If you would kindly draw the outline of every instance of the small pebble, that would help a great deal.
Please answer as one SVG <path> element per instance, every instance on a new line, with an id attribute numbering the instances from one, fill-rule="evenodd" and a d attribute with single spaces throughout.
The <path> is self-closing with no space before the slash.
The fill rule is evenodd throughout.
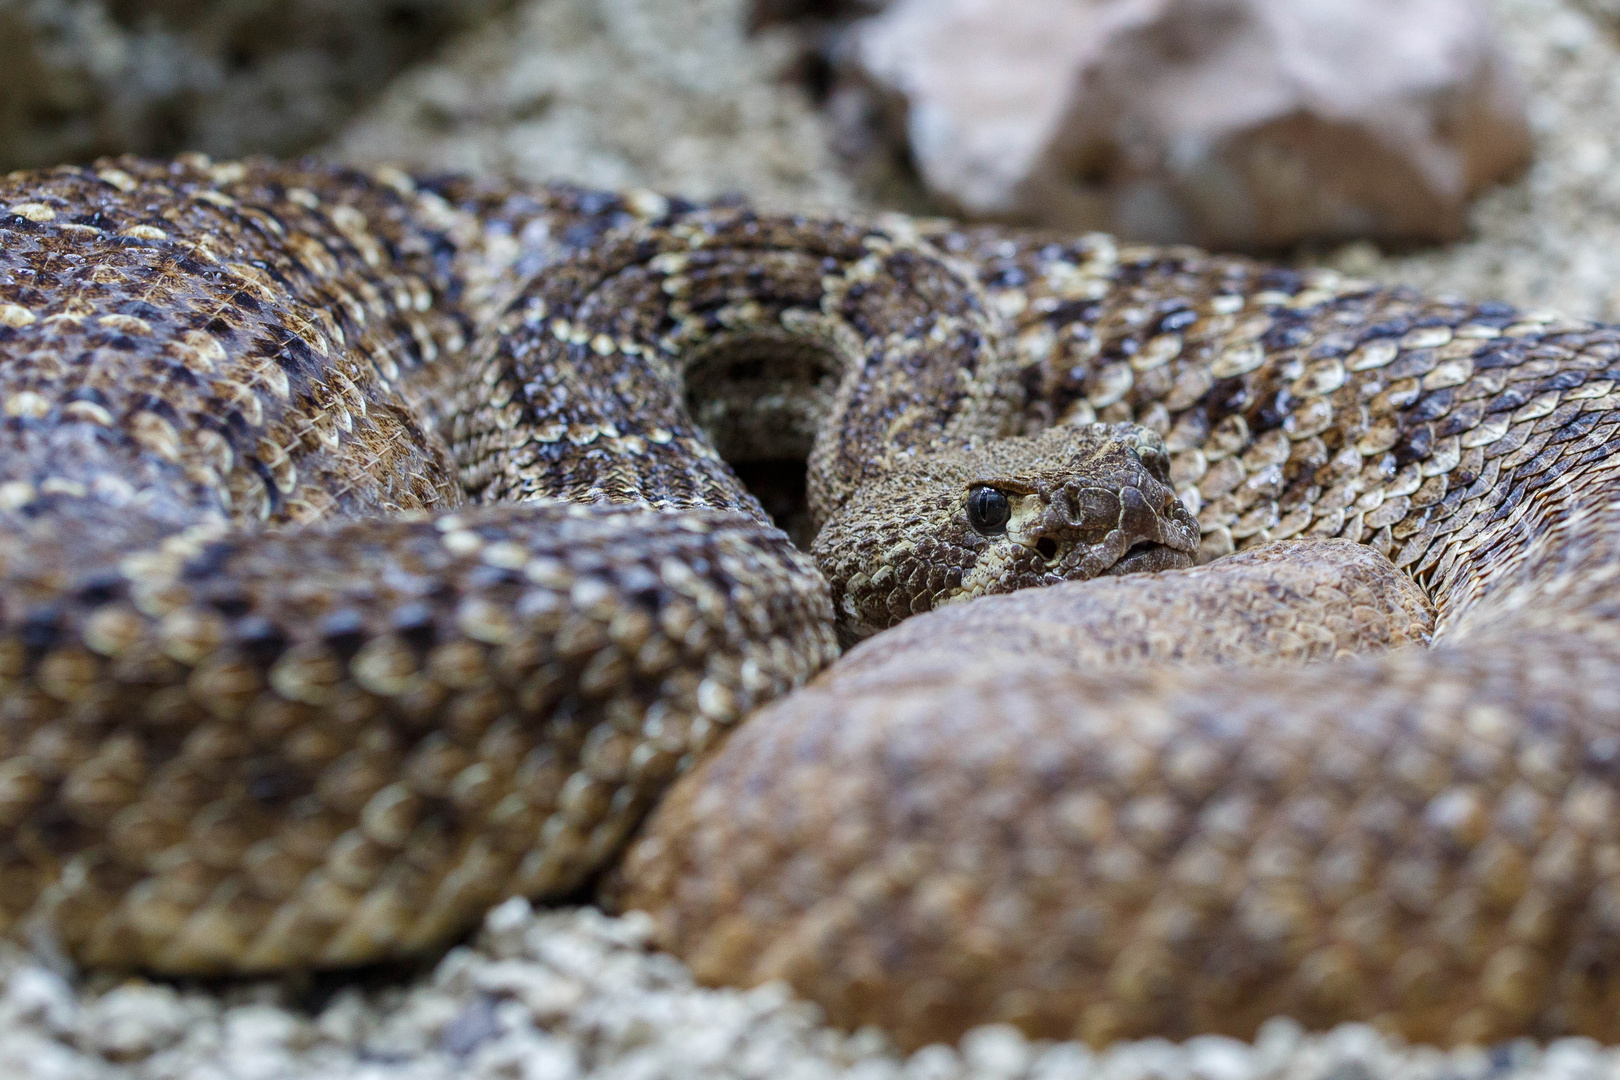
<path id="1" fill-rule="evenodd" d="M 500 1034 L 500 1028 L 496 1017 L 495 1000 L 488 996 L 481 996 L 465 1007 L 451 1023 L 444 1028 L 440 1036 L 440 1047 L 453 1057 L 465 1057 Z"/>
<path id="2" fill-rule="evenodd" d="M 920 1049 L 913 1053 L 907 1063 L 905 1073 L 906 1080 L 958 1080 L 963 1076 L 961 1059 L 953 1048 L 940 1044 L 934 1044 Z"/>
<path id="3" fill-rule="evenodd" d="M 72 1031 L 78 1016 L 78 1003 L 69 982 L 55 972 L 42 967 L 24 967 L 6 982 L 4 994 L 0 998 L 0 1028 L 11 1029 L 26 1026 L 38 1027 L 48 1034 L 60 1036 Z"/>
<path id="4" fill-rule="evenodd" d="M 983 1025 L 970 1031 L 962 1038 L 960 1046 L 963 1061 L 971 1075 L 1010 1080 L 1024 1076 L 1029 1069 L 1033 1056 L 1029 1042 L 1018 1028 L 1006 1024 Z"/>
<path id="5" fill-rule="evenodd" d="M 1256 1049 L 1249 1044 L 1233 1039 L 1217 1036 L 1200 1036 L 1189 1040 L 1182 1046 L 1182 1053 L 1187 1057 L 1189 1070 L 1194 1080 L 1247 1080 L 1258 1075 Z"/>
<path id="6" fill-rule="evenodd" d="M 1090 1080 L 1096 1068 L 1096 1056 L 1084 1043 L 1066 1042 L 1050 1046 L 1036 1058 L 1029 1075 L 1030 1080 Z"/>
<path id="7" fill-rule="evenodd" d="M 142 1059 L 179 1041 L 194 1013 L 173 989 L 163 986 L 135 983 L 119 987 L 102 996 L 85 1010 L 80 1027 L 80 1042 L 84 1048 L 112 1061 L 132 1061 Z"/>

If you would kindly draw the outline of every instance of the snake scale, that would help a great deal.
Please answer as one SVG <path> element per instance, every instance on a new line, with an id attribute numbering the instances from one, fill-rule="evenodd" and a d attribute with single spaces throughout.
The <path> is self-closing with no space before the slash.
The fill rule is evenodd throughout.
<path id="1" fill-rule="evenodd" d="M 181 158 L 12 174 L 0 186 L 0 923 L 11 936 L 47 935 L 82 965 L 201 975 L 340 966 L 443 948 L 503 896 L 566 897 L 611 865 L 608 895 L 652 913 L 661 939 L 713 982 L 786 979 L 844 1024 L 879 1022 L 910 1046 L 992 1019 L 1063 1038 L 1252 1031 L 1265 1015 L 1369 1020 L 1418 1040 L 1479 1041 L 1522 1032 L 1620 1038 L 1620 479 L 1609 446 L 1620 420 L 1620 330 L 1201 253 L 888 217 L 844 220 L 758 213 L 745 206 L 321 166 Z M 795 693 L 848 644 L 917 614 Z M 807 556 L 776 528 L 740 472 L 803 541 Z"/>

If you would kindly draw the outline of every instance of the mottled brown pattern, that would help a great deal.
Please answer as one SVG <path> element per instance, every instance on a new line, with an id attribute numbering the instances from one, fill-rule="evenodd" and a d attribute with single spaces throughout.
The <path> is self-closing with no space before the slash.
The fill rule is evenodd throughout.
<path id="1" fill-rule="evenodd" d="M 941 607 L 759 715 L 665 798 L 621 885 L 708 978 L 787 978 L 846 1023 L 879 1020 L 911 1043 L 1000 1017 L 1044 1033 L 1244 1032 L 1275 1011 L 1322 1022 L 1363 1015 L 1421 1038 L 1477 1039 L 1523 1030 L 1618 1036 L 1620 643 L 1612 617 L 1620 331 L 1204 255 L 910 221 L 801 219 L 657 197 L 190 158 L 12 175 L 0 187 L 0 916 L 8 933 L 50 932 L 81 963 L 199 974 L 340 965 L 440 948 L 503 894 L 566 894 L 612 861 L 648 808 L 726 729 L 830 663 L 837 643 Z M 773 526 L 726 462 L 804 461 L 818 568 Z M 1209 566 L 958 607 L 959 600 L 1057 580 L 1186 566 L 1195 549 Z"/>
<path id="2" fill-rule="evenodd" d="M 1374 551 L 1342 538 L 1268 542 L 1183 573 L 1073 581 L 986 597 L 974 604 L 953 604 L 906 621 L 847 654 L 817 682 L 847 687 L 856 674 L 882 681 L 892 667 L 959 660 L 966 644 L 975 663 L 1039 655 L 1083 673 L 1101 668 L 1185 664 L 1291 664 L 1344 658 L 1360 651 L 1429 644 L 1433 629 L 1433 610 L 1421 588 Z"/>
<path id="3" fill-rule="evenodd" d="M 1001 1019 L 1043 1036 L 1251 1035 L 1265 1017 L 1287 1013 L 1315 1026 L 1362 1018 L 1417 1041 L 1482 1042 L 1522 1033 L 1620 1039 L 1620 600 L 1620 469 L 1610 452 L 1617 425 L 1620 331 L 1494 305 L 1451 302 L 1193 252 L 1119 248 L 1105 238 L 1055 242 L 941 228 L 932 239 L 972 260 L 1006 326 L 1028 394 L 1024 423 L 1134 419 L 1165 436 L 1171 482 L 1200 522 L 1205 560 L 1242 547 L 1289 568 L 1220 561 L 1187 573 L 1079 584 L 938 612 L 857 649 L 809 688 L 765 709 L 663 800 L 622 870 L 623 902 L 654 912 L 662 940 L 712 982 L 786 980 L 844 1024 L 879 1022 L 911 1046 Z M 1330 660 L 1334 654 L 1423 638 L 1425 624 L 1384 563 L 1267 542 L 1334 537 L 1356 541 L 1402 568 L 1435 604 L 1433 645 Z"/>
<path id="4" fill-rule="evenodd" d="M 344 965 L 442 946 L 503 895 L 567 893 L 615 853 L 672 774 L 750 708 L 801 681 L 836 654 L 824 584 L 685 423 L 668 430 L 632 387 L 619 431 L 589 408 L 612 392 L 557 379 L 524 387 L 522 399 L 556 402 L 512 436 L 516 367 L 559 341 L 547 326 L 486 341 L 523 279 L 621 225 L 671 213 L 667 201 L 569 191 L 501 192 L 464 180 L 418 184 L 400 174 L 185 159 L 11 176 L 0 189 L 0 410 L 0 747 L 0 915 L 14 933 L 42 925 L 79 961 L 186 973 Z M 682 515 L 538 499 L 555 493 L 626 502 L 623 461 L 637 462 L 647 495 Z M 577 479 L 609 453 L 600 484 L 537 486 L 554 446 L 567 447 Z M 585 256 L 555 275 L 591 272 Z"/>

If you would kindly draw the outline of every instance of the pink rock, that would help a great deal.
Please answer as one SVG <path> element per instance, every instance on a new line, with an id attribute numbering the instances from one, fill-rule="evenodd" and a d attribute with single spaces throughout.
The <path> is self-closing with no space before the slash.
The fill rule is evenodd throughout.
<path id="1" fill-rule="evenodd" d="M 883 13 L 854 25 L 846 51 L 860 77 L 903 113 L 905 136 L 927 186 L 961 213 L 1070 228 L 1102 228 L 1143 239 L 1244 247 L 1278 246 L 1306 238 L 1448 239 L 1461 233 L 1468 196 L 1526 162 L 1531 144 L 1522 98 L 1478 0 L 894 0 Z"/>

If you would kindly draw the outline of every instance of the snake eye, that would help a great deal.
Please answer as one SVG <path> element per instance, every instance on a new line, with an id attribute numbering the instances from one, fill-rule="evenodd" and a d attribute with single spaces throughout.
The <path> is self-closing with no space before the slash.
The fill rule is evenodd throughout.
<path id="1" fill-rule="evenodd" d="M 983 536 L 1003 532 L 1010 517 L 1010 503 L 1005 493 L 993 487 L 977 486 L 970 490 L 967 500 L 967 514 L 970 525 Z"/>

